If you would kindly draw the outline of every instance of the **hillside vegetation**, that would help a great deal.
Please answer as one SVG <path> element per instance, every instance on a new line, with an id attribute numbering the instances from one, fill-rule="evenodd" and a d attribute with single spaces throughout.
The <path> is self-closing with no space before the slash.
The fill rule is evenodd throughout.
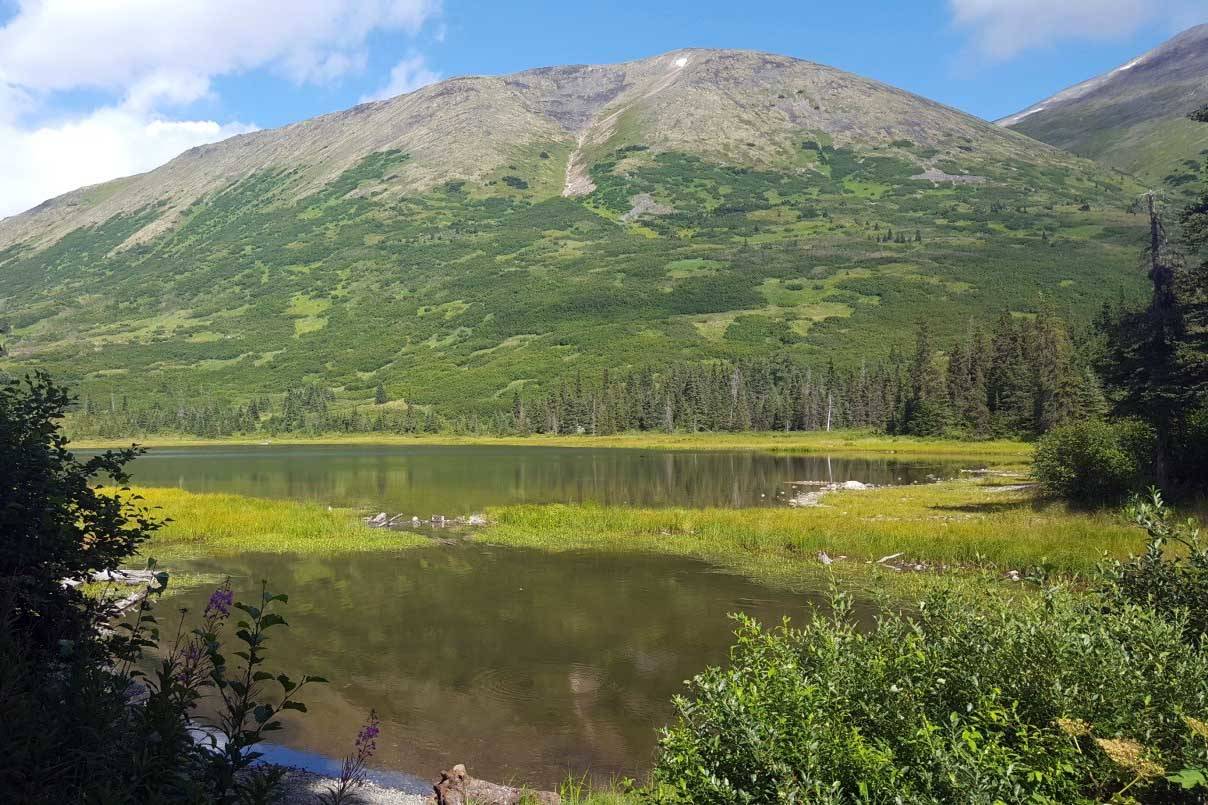
<path id="1" fill-rule="evenodd" d="M 500 78 L 459 78 L 399 98 L 190 151 L 157 171 L 70 194 L 0 224 L 0 320 L 10 325 L 8 369 L 41 366 L 76 384 L 84 399 L 108 408 L 200 400 L 244 401 L 311 383 L 332 387 L 342 399 L 369 403 L 380 383 L 391 405 L 437 406 L 444 412 L 509 408 L 516 392 L 537 393 L 576 373 L 782 353 L 807 361 L 853 366 L 909 344 L 917 320 L 929 318 L 939 345 L 1008 309 L 1024 317 L 1047 305 L 1083 317 L 1144 282 L 1135 257 L 1145 221 L 1130 210 L 1137 187 L 1129 180 L 990 124 L 878 83 L 794 59 L 734 51 L 680 51 L 622 66 L 551 68 Z"/>

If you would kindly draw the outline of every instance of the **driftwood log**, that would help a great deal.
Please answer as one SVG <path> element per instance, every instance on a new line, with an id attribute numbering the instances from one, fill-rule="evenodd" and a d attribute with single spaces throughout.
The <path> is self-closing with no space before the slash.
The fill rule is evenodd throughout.
<path id="1" fill-rule="evenodd" d="M 441 771 L 441 781 L 434 785 L 435 798 L 437 805 L 519 805 L 523 802 L 538 805 L 560 805 L 561 801 L 558 793 L 514 788 L 495 784 L 473 778 L 467 772 L 464 765 L 458 764 L 448 771 Z"/>

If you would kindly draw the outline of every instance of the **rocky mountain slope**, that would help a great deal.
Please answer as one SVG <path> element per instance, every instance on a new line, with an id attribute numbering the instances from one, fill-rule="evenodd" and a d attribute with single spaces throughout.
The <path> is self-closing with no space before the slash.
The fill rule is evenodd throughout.
<path id="1" fill-rule="evenodd" d="M 1185 161 L 1200 162 L 1208 145 L 1208 130 L 1186 119 L 1186 114 L 1208 103 L 1208 25 L 1201 25 L 1184 32 L 1156 48 L 1103 75 L 1086 80 L 999 122 L 1003 126 L 1080 155 L 1095 159 L 1153 182 L 1190 170 Z"/>
<path id="2" fill-rule="evenodd" d="M 448 180 L 489 181 L 514 161 L 545 151 L 555 164 L 568 164 L 570 194 L 585 192 L 590 182 L 574 183 L 593 159 L 618 147 L 640 143 L 656 150 L 684 151 L 744 165 L 782 167 L 799 163 L 799 133 L 813 131 L 830 135 L 836 145 L 885 146 L 902 139 L 939 152 L 920 162 L 920 171 L 973 141 L 984 154 L 1029 158 L 1034 144 L 1002 133 L 972 117 L 894 88 L 817 64 L 781 56 L 743 51 L 681 50 L 644 60 L 614 65 L 541 68 L 503 77 L 467 77 L 448 80 L 390 100 L 369 103 L 274 130 L 255 132 L 190 150 L 155 171 L 66 194 L 0 223 L 0 248 L 24 239 L 43 244 L 76 228 L 160 205 L 148 229 L 134 234 L 134 242 L 148 239 L 173 224 L 190 204 L 256 172 L 281 169 L 293 174 L 285 198 L 297 199 L 317 190 L 371 154 L 396 148 L 410 155 L 408 165 L 380 186 L 396 193 L 421 192 Z M 559 172 L 543 171 L 538 180 L 549 190 Z"/>
<path id="3" fill-rule="evenodd" d="M 941 336 L 1008 309 L 1027 314 L 1041 303 L 1088 311 L 1137 281 L 1134 258 L 1142 223 L 1127 209 L 1137 188 L 1127 179 L 1018 134 L 883 84 L 798 59 L 745 51 L 683 50 L 624 64 L 543 68 L 507 76 L 456 78 L 404 96 L 191 150 L 152 172 L 68 193 L 0 223 L 0 321 L 11 325 L 9 369 L 42 365 L 77 382 L 84 394 L 109 400 L 244 399 L 316 381 L 360 401 L 382 382 L 393 399 L 475 409 L 506 405 L 512 394 L 585 371 L 782 352 L 822 360 L 876 359 L 907 340 L 917 318 L 932 317 Z"/>

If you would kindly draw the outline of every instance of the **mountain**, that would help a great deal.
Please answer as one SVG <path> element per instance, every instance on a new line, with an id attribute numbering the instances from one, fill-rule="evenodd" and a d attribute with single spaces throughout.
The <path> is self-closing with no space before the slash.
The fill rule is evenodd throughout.
<path id="1" fill-rule="evenodd" d="M 1077 84 L 1016 114 L 998 121 L 1001 125 L 1082 156 L 1093 158 L 1154 183 L 1169 177 L 1176 184 L 1195 172 L 1208 146 L 1208 131 L 1205 126 L 1186 120 L 1189 113 L 1208 103 L 1208 25 L 1201 25 L 1185 31 L 1156 48 L 1107 73 Z"/>
<path id="2" fill-rule="evenodd" d="M 1008 309 L 1024 315 L 1045 303 L 1085 314 L 1140 280 L 1135 258 L 1144 227 L 1127 209 L 1137 188 L 1127 179 L 1019 134 L 881 83 L 794 58 L 743 51 L 687 49 L 619 65 L 552 67 L 500 77 L 458 77 L 403 96 L 190 150 L 155 171 L 68 193 L 0 223 L 0 321 L 10 325 L 8 370 L 44 367 L 75 382 L 85 397 L 138 404 L 183 399 L 243 400 L 316 381 L 350 400 L 368 400 L 381 382 L 391 398 L 465 411 L 507 406 L 517 390 L 534 390 L 582 372 L 781 353 L 839 364 L 881 359 L 926 317 L 942 339 Z"/>

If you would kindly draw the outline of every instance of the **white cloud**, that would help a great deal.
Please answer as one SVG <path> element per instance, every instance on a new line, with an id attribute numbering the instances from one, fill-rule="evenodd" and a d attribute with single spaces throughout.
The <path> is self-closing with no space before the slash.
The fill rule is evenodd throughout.
<path id="1" fill-rule="evenodd" d="M 1069 39 L 1108 40 L 1130 35 L 1146 24 L 1182 22 L 1204 16 L 1203 0 L 948 0 L 955 24 L 971 33 L 973 49 L 981 56 L 993 60 L 1009 59 L 1028 49 L 1047 46 Z"/>
<path id="2" fill-rule="evenodd" d="M 59 90 L 79 87 L 124 88 L 151 75 L 166 73 L 214 76 L 268 66 L 299 82 L 335 78 L 363 65 L 368 34 L 376 30 L 416 32 L 440 11 L 439 0 L 109 0 L 21 0 L 16 16 L 0 30 L 0 81 L 41 90 Z"/>
<path id="3" fill-rule="evenodd" d="M 173 119 L 168 110 L 212 96 L 213 78 L 263 68 L 298 83 L 327 83 L 365 69 L 370 34 L 383 31 L 414 35 L 439 16 L 441 0 L 69 0 L 17 0 L 15 12 L 0 29 L 0 216 L 9 215 L 76 187 L 148 170 L 189 148 L 255 128 L 235 121 Z M 402 61 L 391 74 L 390 86 L 413 87 L 436 79 L 419 56 Z M 57 104 L 61 93 L 80 89 L 98 91 L 108 99 L 66 115 Z"/>
<path id="4" fill-rule="evenodd" d="M 361 98 L 362 103 L 369 101 L 382 100 L 411 92 L 440 80 L 441 75 L 429 69 L 423 56 L 416 54 L 401 60 L 392 69 L 387 83 L 378 90 Z"/>
<path id="5" fill-rule="evenodd" d="M 7 124 L 0 125 L 0 217 L 16 213 L 75 188 L 145 171 L 165 162 L 191 147 L 249 131 L 255 127 L 237 123 L 220 124 L 213 121 L 176 121 L 149 117 L 140 110 L 121 106 L 102 108 L 84 117 L 59 124 L 26 129 Z"/>

